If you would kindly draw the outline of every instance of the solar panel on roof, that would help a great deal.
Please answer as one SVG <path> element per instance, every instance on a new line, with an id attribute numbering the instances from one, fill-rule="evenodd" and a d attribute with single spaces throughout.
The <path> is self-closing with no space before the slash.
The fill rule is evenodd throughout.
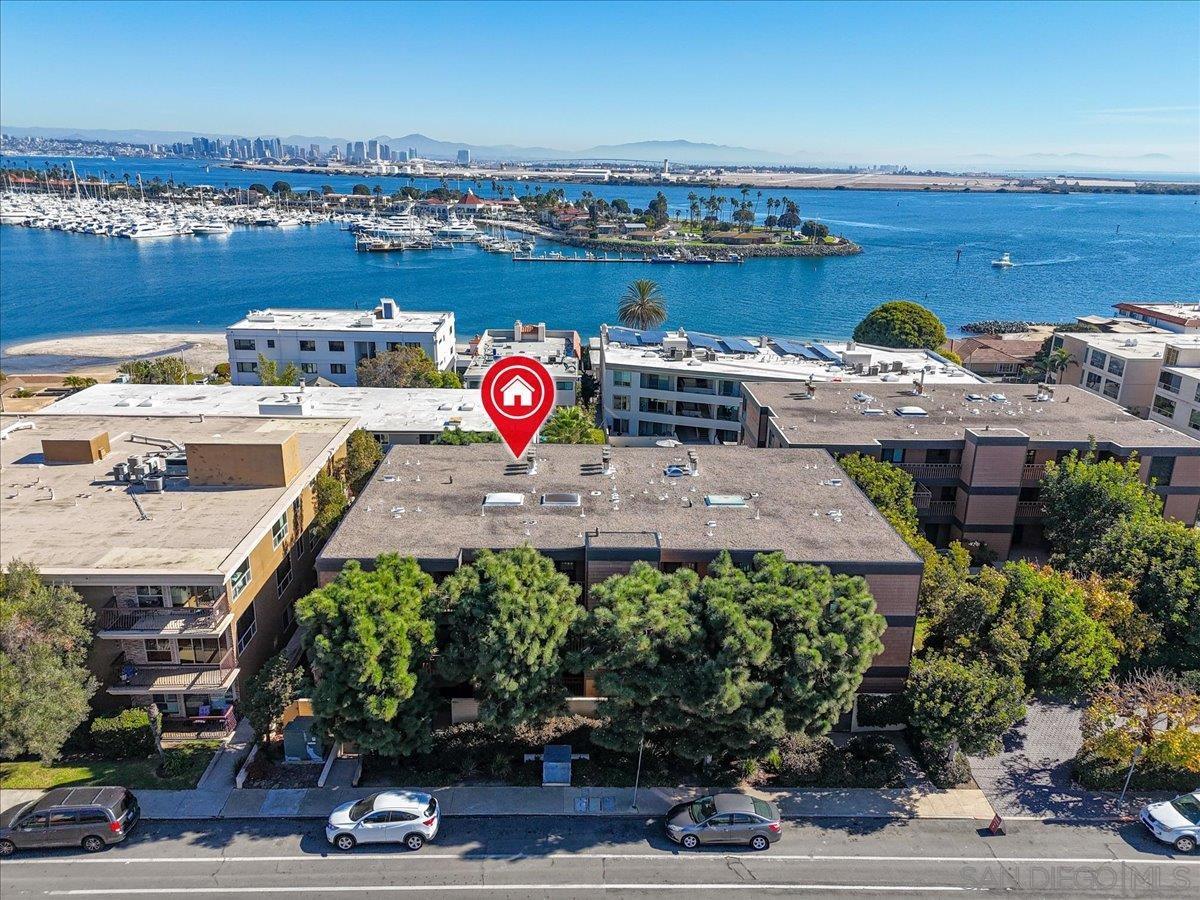
<path id="1" fill-rule="evenodd" d="M 830 348 L 820 343 L 814 343 L 811 349 L 826 361 L 839 363 L 842 362 L 841 356 Z"/>
<path id="2" fill-rule="evenodd" d="M 712 336 L 703 334 L 689 333 L 688 335 L 689 343 L 693 348 L 697 347 L 717 351 L 721 351 L 723 348 L 720 341 L 716 338 Z"/>
<path id="3" fill-rule="evenodd" d="M 748 341 L 742 338 L 733 338 L 727 337 L 720 340 L 729 352 L 742 353 L 756 353 L 758 349 Z"/>
<path id="4" fill-rule="evenodd" d="M 817 354 L 799 342 L 785 339 L 773 338 L 772 342 L 779 351 L 786 355 L 792 355 L 811 360 L 817 360 L 822 359 Z"/>
<path id="5" fill-rule="evenodd" d="M 657 330 L 649 330 L 640 332 L 642 344 L 661 344 L 667 335 L 667 331 Z"/>
<path id="6" fill-rule="evenodd" d="M 641 344 L 641 335 L 637 330 L 621 327 L 610 327 L 608 331 L 608 336 L 610 341 L 635 345 Z"/>

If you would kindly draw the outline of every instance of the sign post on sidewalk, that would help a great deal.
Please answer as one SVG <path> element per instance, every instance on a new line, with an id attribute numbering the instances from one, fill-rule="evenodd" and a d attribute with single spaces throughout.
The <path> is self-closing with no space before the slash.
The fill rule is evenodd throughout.
<path id="1" fill-rule="evenodd" d="M 635 781 L 634 792 L 631 806 L 631 810 L 636 812 L 638 810 L 637 799 L 644 746 L 644 730 L 639 741 L 639 750 L 637 768 L 635 776 Z"/>
<path id="2" fill-rule="evenodd" d="M 1124 785 L 1118 800 L 1118 809 L 1123 807 L 1124 801 L 1136 763 L 1142 754 L 1142 746 L 1134 746 L 1131 762 Z"/>

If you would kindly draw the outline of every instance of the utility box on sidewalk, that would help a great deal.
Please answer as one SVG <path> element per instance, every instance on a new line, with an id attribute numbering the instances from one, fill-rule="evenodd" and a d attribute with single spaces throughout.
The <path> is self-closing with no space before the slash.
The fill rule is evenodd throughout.
<path id="1" fill-rule="evenodd" d="M 284 758 L 286 762 L 323 762 L 323 752 L 319 741 L 313 733 L 314 718 L 308 716 L 297 716 L 283 728 Z"/>
<path id="2" fill-rule="evenodd" d="M 571 782 L 572 754 L 570 745 L 547 745 L 544 750 L 543 757 L 543 786 L 569 786 Z"/>

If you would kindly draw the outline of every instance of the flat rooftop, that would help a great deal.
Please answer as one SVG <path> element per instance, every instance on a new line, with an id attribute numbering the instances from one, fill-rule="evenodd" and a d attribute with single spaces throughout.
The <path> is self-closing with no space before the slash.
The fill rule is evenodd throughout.
<path id="1" fill-rule="evenodd" d="M 229 330 L 249 329 L 253 330 L 340 331 L 348 330 L 368 332 L 432 332 L 454 318 L 452 312 L 396 311 L 393 318 L 377 318 L 372 310 L 331 309 L 269 308 L 250 312 L 246 317 L 228 326 Z"/>
<path id="2" fill-rule="evenodd" d="M 18 559 L 37 565 L 44 575 L 129 577 L 143 572 L 211 577 L 227 575 L 348 435 L 353 423 L 335 419 L 298 421 L 255 418 L 205 417 L 204 421 L 159 417 L 34 415 L 26 417 L 0 416 L 0 489 L 0 563 Z M 110 472 L 115 463 L 161 450 L 159 446 L 131 440 L 135 434 L 174 441 L 186 447 L 189 442 L 277 442 L 294 433 L 298 439 L 301 472 L 288 487 L 243 487 L 191 486 L 187 478 L 168 477 L 162 494 L 146 493 L 142 487 L 114 481 Z M 84 440 L 105 431 L 112 449 L 105 459 L 89 464 L 44 464 L 42 440 Z M 34 428 L 8 429 L 19 422 L 33 423 Z"/>
<path id="3" fill-rule="evenodd" d="M 535 475 L 500 445 L 394 446 L 320 555 L 319 568 L 337 570 L 346 559 L 371 559 L 387 551 L 429 560 L 456 561 L 463 549 L 502 549 L 528 544 L 543 550 L 581 548 L 585 546 L 652 546 L 685 551 L 783 551 L 790 560 L 850 564 L 917 563 L 915 555 L 825 451 L 759 450 L 743 447 L 703 447 L 698 449 L 699 475 L 688 475 L 684 448 L 611 448 L 612 474 L 602 472 L 601 447 L 537 444 Z M 545 505 L 542 497 L 578 494 L 578 505 Z M 504 494 L 508 506 L 483 506 L 488 494 Z M 706 505 L 706 497 L 719 504 L 739 497 L 746 505 Z M 667 476 L 669 466 L 682 466 L 683 475 Z"/>
<path id="4" fill-rule="evenodd" d="M 676 336 L 669 332 L 640 332 L 631 329 L 608 327 L 608 341 L 603 349 L 606 366 L 625 367 L 691 376 L 724 375 L 742 380 L 794 380 L 871 382 L 892 381 L 910 383 L 915 375 L 924 372 L 927 381 L 972 384 L 983 383 L 982 378 L 925 350 L 898 350 L 840 341 L 811 341 L 765 336 L 754 338 L 724 337 L 685 331 L 688 342 L 687 355 L 672 359 L 663 348 L 663 339 Z"/>
<path id="5" fill-rule="evenodd" d="M 1124 313 L 1146 315 L 1169 321 L 1180 326 L 1193 327 L 1200 327 L 1200 300 L 1166 302 L 1156 301 L 1147 302 L 1127 301 L 1115 304 L 1114 308 Z"/>
<path id="6" fill-rule="evenodd" d="M 99 384 L 62 398 L 39 413 L 45 415 L 82 415 L 180 417 L 203 415 L 309 419 L 314 418 L 359 419 L 359 427 L 377 432 L 437 433 L 450 426 L 467 431 L 490 431 L 495 430 L 482 406 L 479 390 L 453 389 L 330 387 L 283 388 L 279 387 L 223 385 L 144 385 Z"/>
<path id="7" fill-rule="evenodd" d="M 543 341 L 524 340 L 519 342 L 505 341 L 493 341 L 478 355 L 468 357 L 467 374 L 479 375 L 486 371 L 494 362 L 509 356 L 519 355 L 534 358 L 542 362 L 554 376 L 580 378 L 580 361 L 574 357 L 573 347 L 568 351 L 567 341 L 562 338 L 548 337 Z"/>
<path id="8" fill-rule="evenodd" d="M 1019 384 L 991 384 L 984 386 L 926 385 L 922 396 L 914 396 L 910 385 L 885 384 L 873 385 L 818 384 L 811 399 L 805 399 L 806 389 L 778 382 L 743 384 L 743 393 L 774 413 L 775 426 L 788 442 L 800 446 L 856 447 L 888 441 L 962 441 L 965 429 L 1017 429 L 1036 443 L 1086 443 L 1091 439 L 1133 449 L 1162 447 L 1200 453 L 1200 442 L 1168 427 L 1129 414 L 1121 406 L 1077 386 L 1055 384 L 1051 400 L 1038 401 L 1038 386 Z M 896 408 L 919 407 L 927 412 L 927 417 L 897 416 Z M 1004 399 L 989 399 L 1000 394 Z"/>
<path id="9" fill-rule="evenodd" d="M 1088 333 L 1071 333 L 1070 336 L 1089 346 L 1105 352 L 1112 352 L 1125 359 L 1148 359 L 1161 358 L 1167 345 L 1183 348 L 1200 348 L 1200 334 L 1164 332 L 1158 333 L 1139 333 L 1135 335 L 1116 333 Z"/>

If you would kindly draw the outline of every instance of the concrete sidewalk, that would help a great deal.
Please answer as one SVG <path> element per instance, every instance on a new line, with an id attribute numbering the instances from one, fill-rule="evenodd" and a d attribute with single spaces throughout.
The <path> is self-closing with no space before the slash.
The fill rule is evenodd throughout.
<path id="1" fill-rule="evenodd" d="M 445 816 L 660 816 L 678 802 L 723 788 L 645 788 L 638 792 L 638 809 L 632 809 L 633 789 L 629 788 L 533 787 L 477 786 L 418 788 L 437 796 Z M 949 790 L 906 788 L 890 790 L 843 789 L 756 791 L 746 792 L 776 802 L 785 818 L 909 819 L 924 818 L 990 820 L 994 811 L 981 791 L 970 789 Z M 325 818 L 335 806 L 379 790 L 362 788 L 239 790 L 236 789 L 176 791 L 136 790 L 145 819 L 266 818 Z M 5 809 L 41 796 L 39 791 L 0 791 L 0 807 Z"/>

